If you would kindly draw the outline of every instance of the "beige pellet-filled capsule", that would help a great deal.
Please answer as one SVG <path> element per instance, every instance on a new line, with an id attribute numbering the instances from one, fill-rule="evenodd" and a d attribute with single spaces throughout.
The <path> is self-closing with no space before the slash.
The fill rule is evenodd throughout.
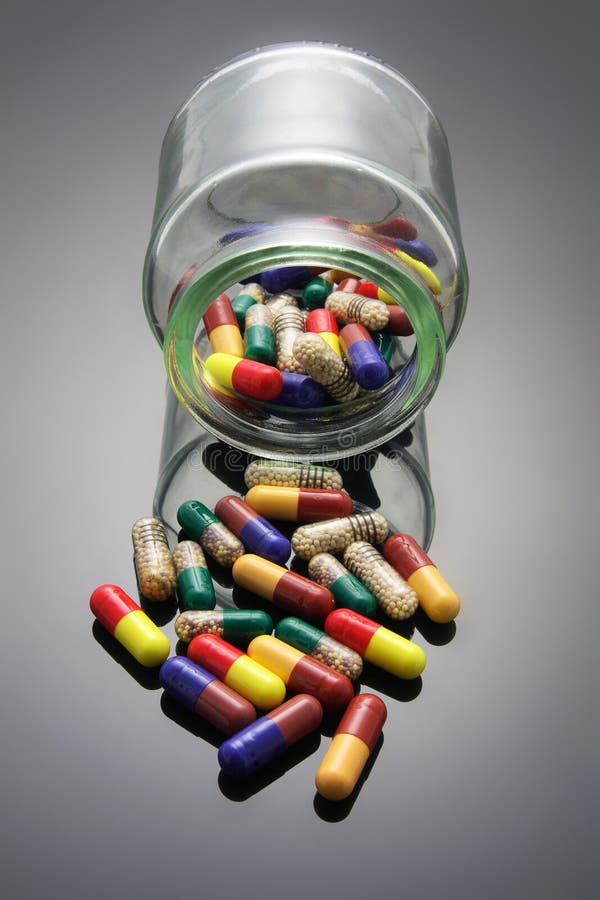
<path id="1" fill-rule="evenodd" d="M 134 564 L 140 591 L 144 597 L 152 601 L 165 601 L 171 598 L 176 588 L 176 571 L 163 523 L 157 518 L 142 518 L 135 522 L 132 528 L 132 537 L 134 552 Z"/>
<path id="2" fill-rule="evenodd" d="M 309 560 L 318 553 L 342 551 L 350 545 L 358 541 L 365 541 L 370 542 L 366 546 L 383 541 L 388 533 L 388 522 L 380 513 L 372 512 L 370 513 L 360 513 L 345 517 L 304 525 L 294 531 L 291 542 L 294 553 L 302 559 Z"/>
<path id="3" fill-rule="evenodd" d="M 285 308 L 290 307 L 298 308 L 298 301 L 292 294 L 284 293 L 278 293 L 264 300 L 264 304 L 269 308 L 274 315 Z"/>
<path id="4" fill-rule="evenodd" d="M 283 461 L 263 459 L 252 462 L 246 469 L 244 475 L 245 483 L 249 489 L 258 485 L 263 485 L 336 490 L 342 489 L 343 483 L 341 475 L 334 469 L 330 467 L 302 464 L 296 464 Z"/>
<path id="5" fill-rule="evenodd" d="M 346 364 L 318 333 L 305 333 L 296 338 L 293 348 L 294 356 L 313 379 L 322 385 L 333 398 L 339 402 L 345 402 L 353 399 L 359 394 L 359 387 Z"/>
<path id="6" fill-rule="evenodd" d="M 339 323 L 343 324 L 358 323 L 371 331 L 379 331 L 386 327 L 389 321 L 389 310 L 385 303 L 375 299 L 367 298 L 359 294 L 341 291 L 335 291 L 330 294 L 325 303 L 325 308 L 331 311 Z"/>
<path id="7" fill-rule="evenodd" d="M 344 562 L 350 572 L 362 582 L 375 597 L 380 608 L 392 619 L 403 620 L 412 616 L 418 605 L 417 594 L 408 584 L 372 545 L 364 541 L 357 541 L 346 547 L 344 554 Z"/>
<path id="8" fill-rule="evenodd" d="M 275 336 L 276 354 L 276 366 L 280 371 L 304 374 L 305 369 L 301 362 L 296 359 L 293 352 L 296 339 L 305 332 L 305 320 L 301 310 L 291 306 L 286 307 L 275 313 L 273 328 Z"/>

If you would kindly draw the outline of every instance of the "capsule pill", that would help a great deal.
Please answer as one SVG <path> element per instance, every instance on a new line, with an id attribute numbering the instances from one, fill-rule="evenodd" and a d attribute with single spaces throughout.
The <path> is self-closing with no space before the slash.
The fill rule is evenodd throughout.
<path id="1" fill-rule="evenodd" d="M 149 517 L 140 519 L 133 524 L 132 531 L 132 539 L 134 551 L 134 564 L 140 592 L 147 599 L 153 601 L 165 601 L 171 598 L 175 592 L 176 586 L 176 571 L 163 523 L 158 519 Z"/>
<path id="2" fill-rule="evenodd" d="M 242 542 L 247 550 L 275 563 L 283 565 L 288 559 L 291 553 L 291 545 L 289 540 L 273 525 L 237 496 L 229 495 L 220 499 L 215 507 L 215 513 L 231 530 Z"/>
<path id="3" fill-rule="evenodd" d="M 373 595 L 336 557 L 329 553 L 318 553 L 310 559 L 308 566 L 309 578 L 330 589 L 335 598 L 336 606 L 349 608 L 368 616 L 373 616 L 377 609 L 377 600 Z"/>
<path id="4" fill-rule="evenodd" d="M 256 304 L 248 309 L 245 316 L 244 347 L 245 358 L 269 365 L 275 365 L 275 338 L 273 330 L 273 313 L 269 308 L 261 304 Z"/>
<path id="5" fill-rule="evenodd" d="M 210 509 L 199 501 L 191 500 L 184 503 L 178 508 L 177 515 L 178 522 L 188 536 L 199 542 L 204 551 L 223 567 L 231 567 L 237 558 L 245 553 L 245 549 L 243 543 L 220 520 Z"/>
<path id="6" fill-rule="evenodd" d="M 209 306 L 203 316 L 203 320 L 210 343 L 214 353 L 222 353 L 231 355 L 239 358 L 243 356 L 243 342 L 237 319 L 230 300 L 227 294 L 223 293 L 216 298 Z"/>
<path id="7" fill-rule="evenodd" d="M 385 543 L 383 549 L 384 557 L 415 591 L 421 607 L 429 618 L 438 623 L 448 623 L 455 618 L 460 610 L 460 602 L 459 597 L 446 581 L 434 564 L 412 536 L 405 534 L 393 534 Z"/>
<path id="8" fill-rule="evenodd" d="M 322 620 L 334 608 L 335 602 L 332 593 L 326 588 L 313 582 L 301 575 L 255 554 L 246 554 L 237 560 L 232 569 L 233 577 L 237 585 L 287 611 L 313 621 Z"/>
<path id="9" fill-rule="evenodd" d="M 178 542 L 173 552 L 173 560 L 177 574 L 177 591 L 180 597 L 182 610 L 209 610 L 214 609 L 216 602 L 214 587 L 201 546 L 193 540 Z"/>
<path id="10" fill-rule="evenodd" d="M 299 618 L 290 616 L 283 619 L 276 626 L 274 636 L 280 640 L 303 652 L 308 654 L 335 671 L 339 672 L 354 681 L 360 677 L 363 668 L 362 659 L 359 654 L 332 638 L 319 628 Z"/>
<path id="11" fill-rule="evenodd" d="M 298 336 L 304 333 L 304 318 L 301 310 L 290 307 L 277 312 L 274 317 L 274 327 L 276 350 L 276 367 L 283 372 L 292 372 L 305 374 L 306 370 L 294 356 L 293 350 L 295 341 Z"/>
<path id="12" fill-rule="evenodd" d="M 244 479 L 248 489 L 258 485 L 267 485 L 287 487 L 313 488 L 331 490 L 340 490 L 343 485 L 342 478 L 338 471 L 331 467 L 291 463 L 284 461 L 262 459 L 253 461 L 245 470 Z"/>
<path id="13" fill-rule="evenodd" d="M 354 399 L 359 392 L 359 388 L 352 374 L 344 362 L 319 334 L 311 333 L 306 333 L 300 335 L 295 341 L 293 349 L 294 355 L 307 373 L 316 381 L 323 386 L 332 397 L 339 402 L 344 402 Z"/>
<path id="14" fill-rule="evenodd" d="M 324 626 L 326 633 L 357 652 L 365 660 L 395 676 L 407 680 L 411 680 L 419 676 L 425 668 L 426 658 L 424 651 L 419 645 L 353 610 L 347 609 L 336 609 L 325 619 Z"/>
<path id="15" fill-rule="evenodd" d="M 280 371 L 275 367 L 248 359 L 242 359 L 230 354 L 218 352 L 208 356 L 205 361 L 205 366 L 208 373 L 227 389 L 232 389 L 248 397 L 265 401 L 272 400 L 282 392 L 283 382 Z"/>
<path id="16" fill-rule="evenodd" d="M 170 644 L 168 639 L 140 607 L 122 588 L 113 584 L 104 584 L 95 589 L 90 598 L 90 608 L 95 617 L 142 666 L 151 667 L 161 665 L 169 656 Z"/>
<path id="17" fill-rule="evenodd" d="M 326 552 L 330 553 L 343 551 L 352 543 L 358 541 L 366 541 L 370 543 L 381 543 L 388 534 L 388 522 L 381 514 L 374 512 L 369 513 L 359 513 L 349 516 L 301 526 L 295 530 L 292 536 L 292 549 L 302 559 L 307 560 L 319 553 Z"/>
<path id="18" fill-rule="evenodd" d="M 340 333 L 340 345 L 358 385 L 366 390 L 375 390 L 383 386 L 389 378 L 389 368 L 367 329 L 356 322 L 343 327 Z"/>
<path id="19" fill-rule="evenodd" d="M 252 639 L 260 634 L 270 634 L 273 629 L 273 621 L 267 613 L 261 610 L 227 609 L 223 610 L 191 610 L 181 613 L 175 621 L 174 626 L 178 638 L 185 643 L 189 643 L 193 638 L 200 634 L 216 634 L 228 642 L 248 644 Z"/>
<path id="20" fill-rule="evenodd" d="M 371 331 L 383 330 L 389 321 L 389 312 L 386 304 L 378 300 L 366 298 L 358 294 L 342 291 L 338 291 L 330 294 L 326 302 L 326 308 L 332 312 L 339 323 L 343 324 L 358 323 Z"/>
<path id="21" fill-rule="evenodd" d="M 245 497 L 245 502 L 260 514 L 270 519 L 308 523 L 350 515 L 354 509 L 351 497 L 344 491 L 325 490 L 321 489 L 257 485 L 249 490 Z"/>
<path id="22" fill-rule="evenodd" d="M 368 542 L 358 541 L 349 545 L 344 552 L 344 563 L 348 568 L 369 590 L 375 597 L 380 608 L 392 619 L 403 620 L 413 615 L 418 605 L 418 599 L 416 593 L 377 550 Z"/>

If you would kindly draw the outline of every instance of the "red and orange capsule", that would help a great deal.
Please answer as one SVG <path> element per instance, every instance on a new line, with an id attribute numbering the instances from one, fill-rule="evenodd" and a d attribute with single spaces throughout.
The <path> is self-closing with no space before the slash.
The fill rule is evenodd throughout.
<path id="1" fill-rule="evenodd" d="M 382 731 L 387 715 L 385 703 L 378 697 L 372 694 L 361 694 L 351 700 L 335 732 L 331 743 L 316 773 L 315 784 L 318 792 L 325 798 L 332 801 L 339 801 L 347 798 L 353 791 Z"/>
<path id="2" fill-rule="evenodd" d="M 212 349 L 216 353 L 226 353 L 240 358 L 244 356 L 244 347 L 241 333 L 235 313 L 228 295 L 224 293 L 216 298 L 210 305 L 203 316 L 203 320 Z"/>
<path id="3" fill-rule="evenodd" d="M 352 683 L 346 675 L 334 671 L 323 663 L 279 639 L 271 635 L 262 635 L 253 639 L 248 646 L 248 656 L 280 677 L 290 691 L 296 693 L 308 693 L 316 697 L 325 709 L 335 710 L 346 707 L 354 695 Z"/>
<path id="4" fill-rule="evenodd" d="M 310 621 L 319 621 L 325 618 L 334 608 L 335 603 L 333 595 L 329 589 L 283 567 L 254 554 L 245 554 L 234 563 L 232 570 L 233 577 L 236 584 L 256 594 L 262 598 L 287 611 Z"/>
<path id="5" fill-rule="evenodd" d="M 411 535 L 405 534 L 393 534 L 385 543 L 383 549 L 384 557 L 407 582 L 416 593 L 421 607 L 431 620 L 440 623 L 448 623 L 455 618 L 460 610 L 460 599 L 441 574 L 435 565 Z"/>
<path id="6" fill-rule="evenodd" d="M 243 652 L 215 634 L 202 634 L 193 638 L 188 646 L 187 655 L 193 661 L 209 671 L 229 687 L 261 709 L 272 709 L 283 701 L 286 691 L 283 681 L 275 673 L 261 665 Z"/>
<path id="7" fill-rule="evenodd" d="M 257 485 L 249 490 L 245 497 L 245 502 L 261 515 L 278 520 L 309 523 L 347 516 L 353 513 L 353 503 L 350 495 L 343 491 L 333 490 Z"/>

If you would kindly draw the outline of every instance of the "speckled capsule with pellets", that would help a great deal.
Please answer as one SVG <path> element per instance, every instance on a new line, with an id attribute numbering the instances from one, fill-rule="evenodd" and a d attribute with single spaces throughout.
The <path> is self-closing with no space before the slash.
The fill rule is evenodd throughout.
<path id="1" fill-rule="evenodd" d="M 182 504 L 177 511 L 177 518 L 180 525 L 188 535 L 199 543 L 205 552 L 214 559 L 220 566 L 231 567 L 237 558 L 244 554 L 245 549 L 242 543 L 220 520 L 208 507 L 199 501 L 191 500 Z"/>
<path id="2" fill-rule="evenodd" d="M 368 617 L 372 617 L 377 609 L 377 601 L 371 592 L 335 557 L 329 553 L 319 553 L 310 559 L 308 566 L 309 577 L 314 581 L 330 589 L 334 596 L 337 607 L 345 607 L 356 611 Z"/>
<path id="3" fill-rule="evenodd" d="M 176 588 L 176 572 L 175 567 L 164 527 L 161 521 L 155 518 L 142 518 L 135 522 L 132 528 L 132 537 L 134 552 L 134 564 L 140 592 L 147 599 L 153 601 L 166 601 L 172 597 Z"/>
<path id="4" fill-rule="evenodd" d="M 264 301 L 264 303 L 271 311 L 273 315 L 287 307 L 298 308 L 298 300 L 293 295 L 286 293 L 281 293 L 273 295 Z"/>
<path id="5" fill-rule="evenodd" d="M 333 398 L 339 402 L 345 402 L 353 399 L 359 394 L 359 388 L 346 364 L 324 340 L 321 336 L 315 333 L 306 333 L 300 335 L 295 341 L 293 348 L 294 355 L 305 371 L 317 382 L 322 385 Z"/>
<path id="6" fill-rule="evenodd" d="M 388 522 L 380 513 L 372 512 L 370 513 L 360 513 L 345 517 L 304 525 L 295 530 L 292 537 L 292 549 L 296 555 L 305 560 L 309 560 L 318 553 L 326 552 L 330 553 L 343 551 L 350 545 L 358 541 L 366 541 L 370 544 L 383 542 L 388 533 Z"/>
<path id="7" fill-rule="evenodd" d="M 293 372 L 301 374 L 305 374 L 305 369 L 301 362 L 295 358 L 293 350 L 296 339 L 304 333 L 305 320 L 301 310 L 294 307 L 287 307 L 275 313 L 273 328 L 275 336 L 276 354 L 276 367 L 283 372 Z"/>
<path id="8" fill-rule="evenodd" d="M 236 645 L 240 643 L 247 644 L 255 637 L 261 634 L 270 634 L 273 629 L 273 621 L 267 613 L 261 610 L 231 609 L 223 610 L 192 610 L 182 612 L 176 620 L 174 625 L 177 636 L 181 641 L 188 643 L 199 634 L 215 634 Z"/>
<path id="9" fill-rule="evenodd" d="M 372 545 L 363 541 L 356 541 L 346 548 L 343 559 L 346 566 L 369 590 L 375 597 L 379 606 L 388 617 L 397 620 L 403 620 L 412 616 L 418 606 L 418 599 L 416 593 L 407 583 Z"/>
<path id="10" fill-rule="evenodd" d="M 338 471 L 330 467 L 302 464 L 296 464 L 283 461 L 260 459 L 252 462 L 245 470 L 244 479 L 248 489 L 258 485 L 264 485 L 335 490 L 341 490 L 343 486 L 342 478 Z"/>
<path id="11" fill-rule="evenodd" d="M 344 291 L 336 291 L 329 295 L 325 304 L 325 308 L 330 310 L 334 315 L 337 321 L 342 324 L 359 323 L 370 331 L 376 331 L 384 329 L 388 323 L 390 314 L 386 304 L 378 300 L 367 298 L 361 295 Z"/>

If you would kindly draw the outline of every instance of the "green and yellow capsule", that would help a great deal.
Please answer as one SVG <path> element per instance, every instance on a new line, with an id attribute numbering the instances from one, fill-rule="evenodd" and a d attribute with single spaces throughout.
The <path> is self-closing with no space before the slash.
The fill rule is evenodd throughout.
<path id="1" fill-rule="evenodd" d="M 194 541 L 186 540 L 177 544 L 173 552 L 173 559 L 177 575 L 177 590 L 180 600 L 182 610 L 213 610 L 216 604 L 216 600 L 213 582 L 207 567 L 205 557 L 201 546 Z"/>
<path id="2" fill-rule="evenodd" d="M 331 637 L 318 628 L 297 617 L 285 617 L 276 625 L 274 636 L 301 651 L 315 658 L 335 671 L 345 675 L 353 681 L 360 677 L 363 666 L 362 659 L 358 653 Z"/>

